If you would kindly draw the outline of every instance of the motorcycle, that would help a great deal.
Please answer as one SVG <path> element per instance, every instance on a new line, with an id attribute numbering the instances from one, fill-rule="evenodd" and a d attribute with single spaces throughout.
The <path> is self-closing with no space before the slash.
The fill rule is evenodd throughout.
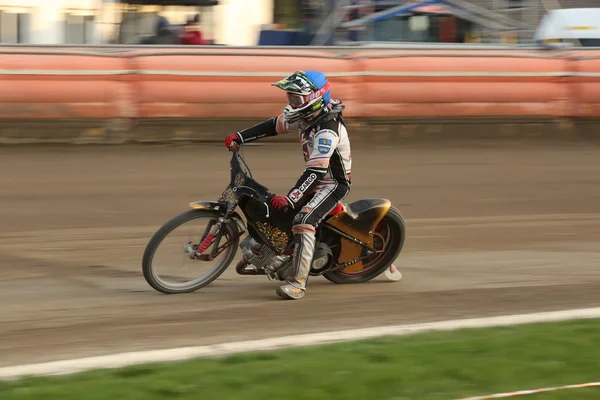
<path id="1" fill-rule="evenodd" d="M 204 287 L 218 278 L 231 265 L 239 246 L 243 256 L 234 269 L 241 275 L 264 275 L 270 280 L 284 281 L 291 267 L 294 243 L 291 231 L 294 213 L 290 208 L 278 210 L 270 206 L 269 199 L 273 196 L 267 188 L 254 179 L 244 157 L 240 153 L 241 146 L 236 144 L 229 149 L 233 152 L 230 164 L 230 183 L 217 201 L 197 201 L 189 203 L 190 209 L 174 217 L 157 230 L 147 245 L 143 256 L 142 267 L 145 280 L 153 289 L 166 294 L 190 293 Z M 393 264 L 403 248 L 405 239 L 405 224 L 402 214 L 386 199 L 370 198 L 348 203 L 340 202 L 317 227 L 315 249 L 309 276 L 322 276 L 336 284 L 368 282 L 383 273 L 391 280 L 401 280 L 401 274 Z M 211 262 L 223 256 L 208 273 L 185 282 L 168 282 L 157 274 L 153 261 L 157 248 L 175 229 L 191 221 L 201 219 L 207 220 L 207 225 L 200 239 L 183 243 L 183 257 L 195 263 Z M 245 222 L 236 210 L 241 210 L 247 221 Z M 247 236 L 240 242 L 246 231 Z"/>

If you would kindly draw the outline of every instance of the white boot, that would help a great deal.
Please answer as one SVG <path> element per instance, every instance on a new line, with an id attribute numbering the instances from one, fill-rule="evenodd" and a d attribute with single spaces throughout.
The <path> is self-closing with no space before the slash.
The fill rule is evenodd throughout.
<path id="1" fill-rule="evenodd" d="M 300 299 L 305 296 L 306 288 L 306 283 L 309 277 L 312 260 L 315 247 L 315 238 L 314 229 L 311 225 L 294 226 L 294 237 L 295 245 L 292 269 L 285 283 L 278 288 L 276 292 L 280 297 L 288 299 Z"/>

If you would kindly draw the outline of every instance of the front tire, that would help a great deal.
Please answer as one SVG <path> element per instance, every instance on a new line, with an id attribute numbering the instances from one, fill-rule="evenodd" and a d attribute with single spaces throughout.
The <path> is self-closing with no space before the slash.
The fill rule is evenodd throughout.
<path id="1" fill-rule="evenodd" d="M 142 267 L 144 278 L 151 287 L 160 292 L 167 294 L 179 294 L 193 292 L 208 285 L 219 277 L 227 268 L 235 256 L 239 242 L 239 230 L 235 221 L 232 221 L 225 226 L 225 230 L 219 245 L 222 245 L 225 239 L 229 245 L 218 257 L 224 256 L 209 272 L 206 276 L 201 276 L 188 282 L 182 283 L 170 283 L 165 281 L 158 276 L 155 270 L 153 262 L 156 251 L 164 240 L 174 230 L 188 222 L 199 219 L 216 220 L 221 216 L 218 212 L 205 210 L 194 210 L 186 211 L 167 222 L 153 235 L 146 248 L 143 256 Z M 206 261 L 194 260 L 193 263 L 201 263 Z M 212 245 L 204 252 L 210 253 Z M 200 241 L 200 235 L 195 239 Z"/>
<path id="2" fill-rule="evenodd" d="M 402 215 L 396 208 L 392 206 L 377 226 L 374 233 L 374 248 L 381 251 L 379 244 L 381 241 L 384 252 L 363 260 L 363 270 L 356 272 L 345 272 L 341 270 L 334 271 L 323 274 L 326 279 L 336 284 L 359 283 L 363 283 L 371 280 L 383 273 L 398 257 L 403 247 L 405 239 L 405 223 Z M 383 237 L 385 232 L 388 237 Z"/>

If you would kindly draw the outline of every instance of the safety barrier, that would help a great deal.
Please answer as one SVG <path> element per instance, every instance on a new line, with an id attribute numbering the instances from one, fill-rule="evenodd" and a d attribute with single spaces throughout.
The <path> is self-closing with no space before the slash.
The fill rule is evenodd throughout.
<path id="1" fill-rule="evenodd" d="M 564 58 L 526 52 L 506 51 L 487 52 L 457 51 L 388 51 L 353 55 L 363 75 L 364 99 L 361 105 L 365 117 L 424 117 L 557 116 L 564 116 L 568 87 L 563 80 L 567 67 L 567 62 Z"/>
<path id="2" fill-rule="evenodd" d="M 569 69 L 572 75 L 570 82 L 570 99 L 571 111 L 568 116 L 577 117 L 598 117 L 600 114 L 600 51 L 595 50 L 591 51 L 577 51 L 569 54 L 570 65 Z"/>
<path id="3" fill-rule="evenodd" d="M 308 52 L 293 56 L 281 52 L 265 51 L 183 51 L 172 50 L 159 52 L 153 51 L 140 51 L 125 55 L 132 60 L 136 72 L 135 89 L 139 118 L 165 117 L 188 118 L 219 118 L 236 117 L 241 118 L 266 117 L 278 114 L 282 108 L 282 103 L 285 99 L 280 90 L 269 85 L 297 69 L 300 65 L 327 72 L 348 73 L 353 65 L 350 61 L 336 58 L 331 54 L 320 52 Z M 353 96 L 352 89 L 352 78 L 336 79 L 335 94 L 349 99 Z"/>
<path id="4" fill-rule="evenodd" d="M 40 130 L 53 126 L 56 130 L 45 133 L 44 140 L 76 137 L 127 140 L 162 140 L 221 137 L 222 133 L 239 129 L 248 123 L 279 114 L 285 103 L 284 93 L 270 84 L 296 70 L 313 69 L 325 72 L 332 84 L 332 97 L 343 100 L 347 107 L 345 115 L 354 126 L 353 132 L 377 130 L 379 138 L 421 135 L 424 122 L 434 124 L 426 132 L 441 132 L 444 136 L 476 130 L 491 135 L 536 134 L 553 130 L 562 136 L 574 122 L 600 120 L 600 50 L 473 49 L 460 48 L 410 49 L 356 49 L 298 48 L 270 49 L 210 48 L 156 48 L 147 47 L 114 51 L 104 49 L 8 47 L 0 47 L 0 142 L 24 141 L 24 130 L 32 131 L 33 140 L 38 142 Z M 597 128 L 583 123 L 583 130 L 596 136 Z M 454 124 L 441 123 L 450 119 Z"/>
<path id="5" fill-rule="evenodd" d="M 189 118 L 196 119 L 236 117 L 241 118 L 264 118 L 279 113 L 284 102 L 283 93 L 269 84 L 298 69 L 314 69 L 324 71 L 332 83 L 332 95 L 347 103 L 347 116 L 356 118 L 459 117 L 593 117 L 600 116 L 600 51 L 581 51 L 550 53 L 542 51 L 396 50 L 362 50 L 343 55 L 325 51 L 238 50 L 212 49 L 135 50 L 113 54 L 98 51 L 40 50 L 5 48 L 0 52 L 1 118 Z"/>
<path id="6" fill-rule="evenodd" d="M 45 119 L 94 118 L 108 119 L 113 118 L 135 118 L 137 114 L 132 106 L 132 88 L 128 81 L 127 59 L 91 52 L 54 51 L 48 50 L 38 51 L 13 50 L 0 52 L 0 118 L 5 119 L 39 118 Z"/>

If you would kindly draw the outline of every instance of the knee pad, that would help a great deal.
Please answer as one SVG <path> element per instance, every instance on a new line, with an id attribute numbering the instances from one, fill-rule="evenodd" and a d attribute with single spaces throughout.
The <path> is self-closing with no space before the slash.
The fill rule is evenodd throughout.
<path id="1" fill-rule="evenodd" d="M 316 228 L 309 224 L 294 224 L 292 227 L 292 233 L 295 235 L 302 234 L 306 234 L 314 236 L 316 232 Z"/>

